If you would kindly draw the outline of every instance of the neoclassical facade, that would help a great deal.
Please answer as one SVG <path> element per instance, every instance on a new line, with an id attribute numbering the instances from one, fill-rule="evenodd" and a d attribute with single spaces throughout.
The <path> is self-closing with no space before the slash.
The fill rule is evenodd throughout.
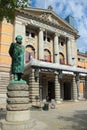
<path id="1" fill-rule="evenodd" d="M 15 37 L 19 34 L 23 36 L 23 44 L 25 47 L 25 71 L 23 77 L 27 82 L 29 86 L 29 88 L 30 102 L 35 103 L 38 99 L 38 101 L 42 101 L 44 99 L 48 99 L 46 100 L 51 101 L 51 99 L 55 99 L 56 103 L 65 100 L 73 100 L 75 101 L 87 98 L 87 71 L 86 67 L 81 66 L 80 68 L 78 59 L 79 59 L 78 55 L 80 56 L 77 52 L 76 40 L 79 38 L 78 33 L 78 31 L 72 26 L 64 20 L 57 15 L 52 9 L 52 8 L 45 9 L 31 8 L 26 9 L 22 10 L 17 10 L 17 18 L 16 16 L 14 25 L 11 25 L 13 30 L 13 31 L 12 35 L 10 31 L 9 35 L 10 35 L 12 39 L 11 40 L 15 39 Z M 11 61 L 9 56 L 8 66 L 10 66 Z M 10 70 L 10 68 L 6 71 L 9 72 L 6 74 L 9 74 Z M 0 70 L 0 74 L 1 76 L 1 72 Z M 87 66 L 86 63 L 85 66 Z M 0 88 L 1 90 L 1 85 Z"/>

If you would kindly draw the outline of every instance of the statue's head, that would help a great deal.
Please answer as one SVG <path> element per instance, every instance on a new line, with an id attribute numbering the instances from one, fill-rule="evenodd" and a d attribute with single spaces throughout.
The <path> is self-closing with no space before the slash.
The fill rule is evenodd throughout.
<path id="1" fill-rule="evenodd" d="M 17 43 L 21 44 L 22 42 L 22 36 L 21 35 L 17 35 L 16 39 Z"/>

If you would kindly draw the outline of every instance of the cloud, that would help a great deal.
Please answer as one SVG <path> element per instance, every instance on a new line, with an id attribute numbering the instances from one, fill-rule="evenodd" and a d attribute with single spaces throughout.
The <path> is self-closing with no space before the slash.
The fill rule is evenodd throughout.
<path id="1" fill-rule="evenodd" d="M 81 47 L 82 49 L 84 45 L 84 47 L 87 52 L 87 1 L 85 0 L 60 0 L 62 1 L 58 0 L 42 0 L 44 1 L 38 0 L 34 0 L 35 3 L 34 6 L 40 8 L 47 8 L 50 4 L 53 8 L 55 13 L 57 13 L 60 17 L 65 18 L 69 15 L 72 15 L 74 17 L 75 21 L 75 27 L 78 29 L 80 37 L 77 41 L 77 45 L 78 49 L 82 50 Z"/>

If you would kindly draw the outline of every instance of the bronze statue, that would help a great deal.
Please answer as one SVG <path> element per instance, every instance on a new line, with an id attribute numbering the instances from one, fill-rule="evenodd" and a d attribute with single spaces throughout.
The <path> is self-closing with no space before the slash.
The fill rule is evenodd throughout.
<path id="1" fill-rule="evenodd" d="M 10 50 L 9 48 L 9 53 L 12 59 L 11 72 L 13 75 L 14 73 L 14 80 L 16 81 L 23 80 L 21 79 L 23 72 L 24 74 L 24 46 L 22 44 L 22 36 L 20 35 L 19 34 L 16 38 L 16 42 L 15 43 L 11 43 Z"/>

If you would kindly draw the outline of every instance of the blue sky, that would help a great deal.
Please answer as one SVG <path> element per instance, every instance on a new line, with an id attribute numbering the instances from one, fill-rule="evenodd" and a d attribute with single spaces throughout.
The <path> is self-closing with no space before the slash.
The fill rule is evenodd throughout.
<path id="1" fill-rule="evenodd" d="M 75 21 L 75 25 L 78 31 L 79 31 L 78 35 L 79 33 L 80 37 L 77 41 L 77 48 L 82 52 L 87 51 L 87 0 L 31 0 L 32 2 L 32 7 L 42 8 L 46 8 L 47 9 L 50 4 L 53 8 L 53 11 L 59 15 L 60 17 L 65 18 L 69 15 L 72 15 L 74 17 Z"/>

